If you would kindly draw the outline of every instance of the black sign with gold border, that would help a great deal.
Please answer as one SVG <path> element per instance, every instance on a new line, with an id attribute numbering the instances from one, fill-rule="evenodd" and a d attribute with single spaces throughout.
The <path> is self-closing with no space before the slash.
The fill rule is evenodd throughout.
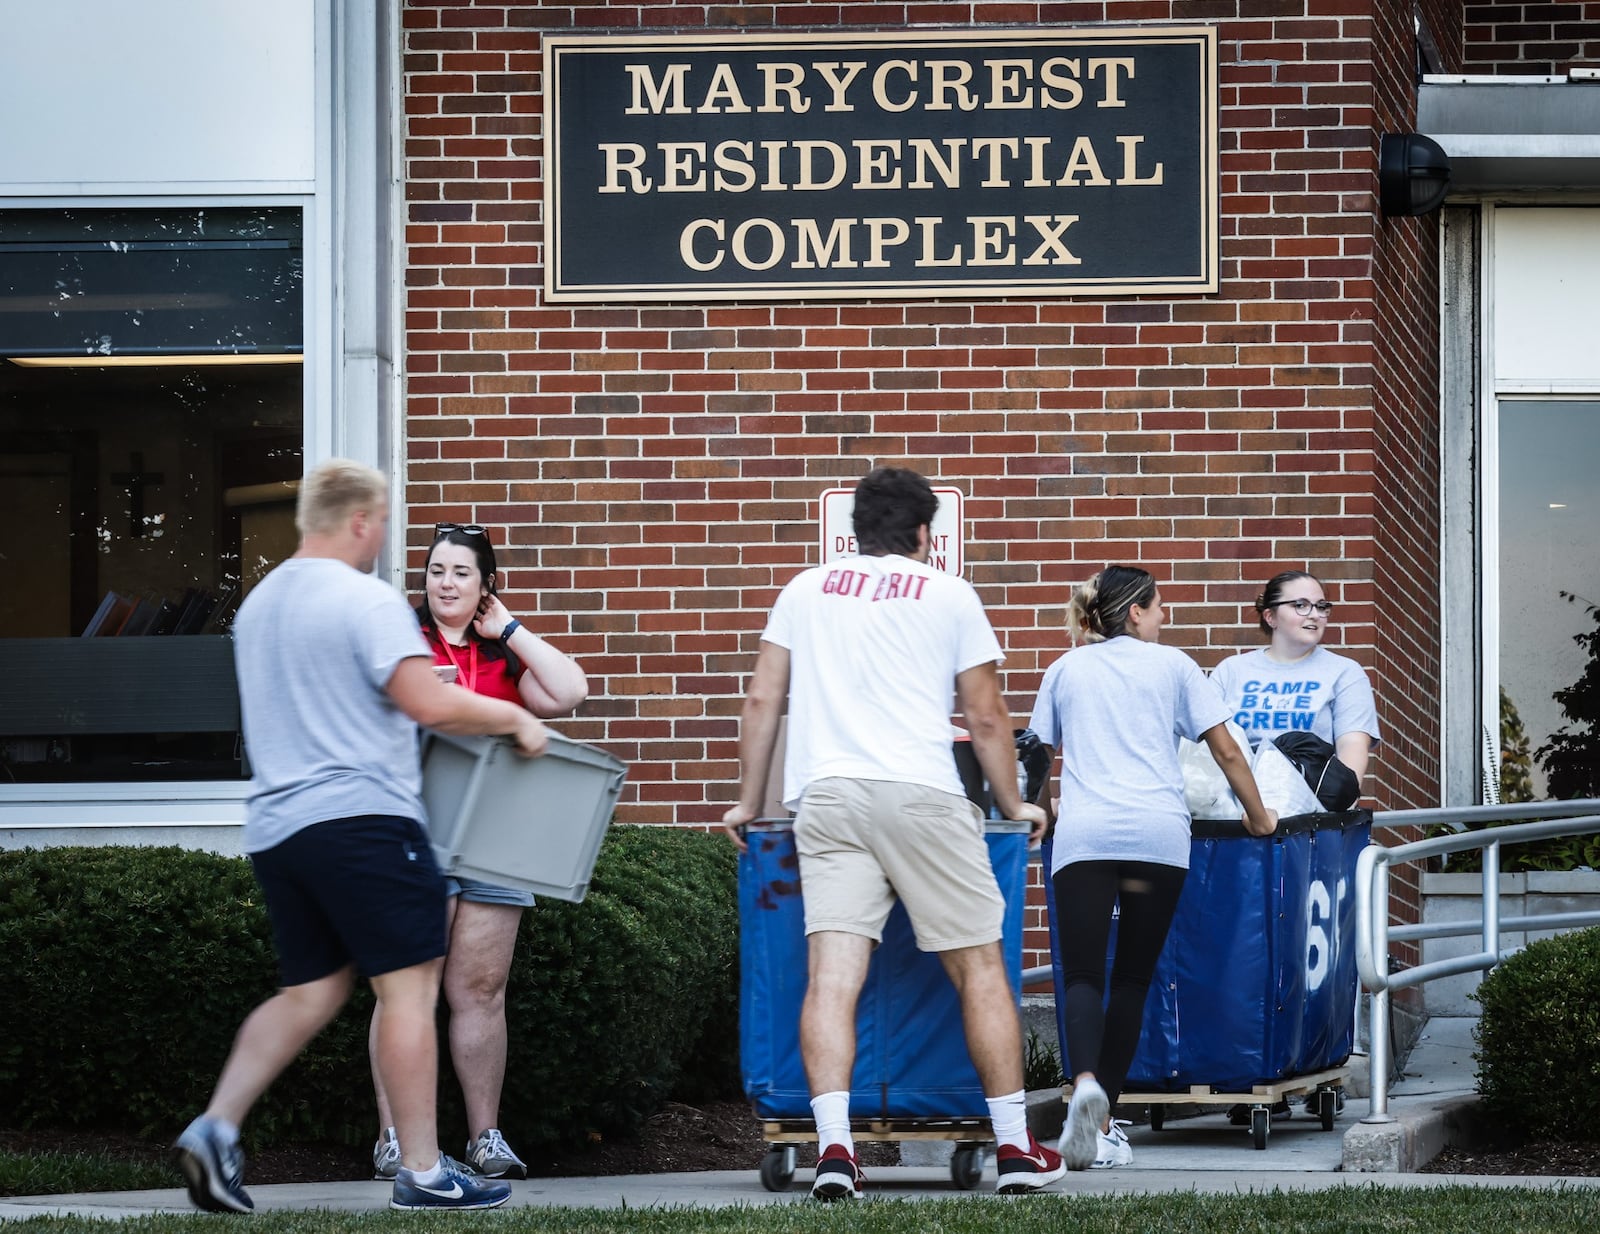
<path id="1" fill-rule="evenodd" d="M 545 297 L 552 302 L 602 302 L 1215 293 L 1218 285 L 1217 41 L 1214 27 L 1153 27 L 866 32 L 545 37 Z"/>

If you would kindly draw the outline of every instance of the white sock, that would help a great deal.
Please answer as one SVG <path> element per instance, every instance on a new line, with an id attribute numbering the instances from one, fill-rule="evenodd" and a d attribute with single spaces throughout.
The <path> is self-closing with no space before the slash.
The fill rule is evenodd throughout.
<path id="1" fill-rule="evenodd" d="M 424 1186 L 432 1186 L 441 1180 L 444 1172 L 443 1165 L 443 1155 L 430 1169 L 423 1171 L 413 1171 L 413 1180 L 417 1183 Z"/>
<path id="2" fill-rule="evenodd" d="M 842 1144 L 848 1153 L 854 1153 L 849 1114 L 849 1091 L 835 1091 L 821 1094 L 813 1098 L 810 1103 L 817 1128 L 819 1140 L 819 1155 L 835 1144 Z"/>
<path id="3" fill-rule="evenodd" d="M 214 1117 L 210 1119 L 213 1127 L 227 1144 L 238 1144 L 240 1137 L 240 1130 L 239 1126 L 225 1119 Z"/>
<path id="4" fill-rule="evenodd" d="M 1012 1094 L 986 1098 L 997 1145 L 1010 1145 L 1026 1152 L 1030 1143 L 1026 1115 L 1025 1090 L 1019 1090 Z"/>

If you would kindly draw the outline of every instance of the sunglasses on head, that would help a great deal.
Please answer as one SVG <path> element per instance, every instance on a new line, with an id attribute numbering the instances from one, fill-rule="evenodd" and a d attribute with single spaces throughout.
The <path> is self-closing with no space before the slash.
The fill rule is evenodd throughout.
<path id="1" fill-rule="evenodd" d="M 486 528 L 480 525 L 472 524 L 460 524 L 452 522 L 439 522 L 435 526 L 436 536 L 441 536 L 454 532 L 470 536 L 487 536 Z"/>

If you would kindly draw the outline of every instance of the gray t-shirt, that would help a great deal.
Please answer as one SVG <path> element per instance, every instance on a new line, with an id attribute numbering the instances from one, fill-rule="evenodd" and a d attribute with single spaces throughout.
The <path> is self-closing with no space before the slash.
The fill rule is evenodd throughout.
<path id="1" fill-rule="evenodd" d="M 1137 861 L 1188 868 L 1191 828 L 1178 753 L 1179 736 L 1192 740 L 1229 718 L 1228 707 L 1194 661 L 1182 651 L 1125 635 L 1072 650 L 1055 661 L 1046 672 L 1029 724 L 1042 740 L 1060 751 L 1062 762 L 1060 811 L 1053 841 L 1052 874 L 1069 863 L 1094 860 Z"/>
<path id="2" fill-rule="evenodd" d="M 1307 656 L 1292 664 L 1277 663 L 1260 648 L 1223 661 L 1211 674 L 1237 722 L 1253 746 L 1289 731 L 1308 731 L 1333 744 L 1348 732 L 1367 733 L 1376 746 L 1380 736 L 1372 686 L 1364 669 L 1356 661 L 1318 646 Z"/>
<path id="3" fill-rule="evenodd" d="M 322 821 L 371 814 L 397 815 L 424 823 L 417 727 L 384 692 L 400 661 L 415 656 L 432 659 L 412 610 L 391 586 L 342 562 L 326 558 L 291 558 L 272 571 L 245 599 L 234 622 L 234 646 L 246 748 L 253 774 L 243 838 L 245 852 L 268 850 L 305 827 Z"/>

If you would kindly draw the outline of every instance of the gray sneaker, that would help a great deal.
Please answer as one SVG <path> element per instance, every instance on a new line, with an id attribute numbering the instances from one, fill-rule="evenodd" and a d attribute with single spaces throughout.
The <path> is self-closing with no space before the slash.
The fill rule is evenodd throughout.
<path id="1" fill-rule="evenodd" d="M 242 1187 L 244 1158 L 238 1140 L 226 1140 L 212 1119 L 202 1116 L 195 1119 L 178 1138 L 174 1146 L 176 1162 L 184 1176 L 192 1203 L 203 1211 L 223 1213 L 248 1213 L 253 1211 L 253 1203 Z"/>
<path id="2" fill-rule="evenodd" d="M 511 1149 L 498 1129 L 490 1128 L 481 1133 L 475 1140 L 469 1142 L 466 1150 L 467 1162 L 478 1174 L 490 1178 L 512 1177 L 522 1179 L 527 1177 L 527 1166 Z"/>
<path id="3" fill-rule="evenodd" d="M 391 1126 L 385 1129 L 374 1146 L 372 1154 L 374 1178 L 380 1180 L 394 1180 L 402 1162 L 401 1150 L 395 1128 Z"/>
<path id="4" fill-rule="evenodd" d="M 390 1203 L 390 1209 L 421 1211 L 481 1210 L 502 1206 L 509 1200 L 511 1189 L 507 1183 L 486 1182 L 447 1156 L 441 1156 L 442 1176 L 430 1185 L 421 1184 L 413 1170 L 402 1168 L 398 1171 L 393 1186 Z"/>

